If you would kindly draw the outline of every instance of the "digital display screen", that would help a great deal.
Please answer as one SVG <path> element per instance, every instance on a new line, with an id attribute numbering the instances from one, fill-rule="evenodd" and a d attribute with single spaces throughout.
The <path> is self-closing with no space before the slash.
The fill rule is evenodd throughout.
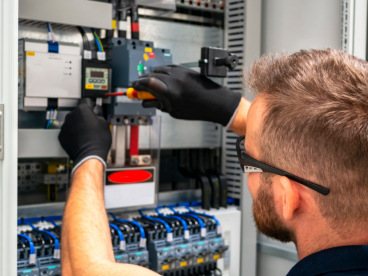
<path id="1" fill-rule="evenodd" d="M 91 71 L 90 74 L 91 77 L 96 78 L 103 78 L 104 76 L 104 72 L 98 71 Z"/>

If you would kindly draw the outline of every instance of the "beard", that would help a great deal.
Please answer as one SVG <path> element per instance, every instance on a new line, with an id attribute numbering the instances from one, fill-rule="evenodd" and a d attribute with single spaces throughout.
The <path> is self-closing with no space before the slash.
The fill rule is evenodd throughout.
<path id="1" fill-rule="evenodd" d="M 283 242 L 289 242 L 291 241 L 296 242 L 295 233 L 287 227 L 281 219 L 276 210 L 273 196 L 272 191 L 272 184 L 271 175 L 267 173 L 262 173 L 260 186 L 256 197 L 253 202 L 253 216 L 258 229 L 260 232 L 269 237 Z"/>

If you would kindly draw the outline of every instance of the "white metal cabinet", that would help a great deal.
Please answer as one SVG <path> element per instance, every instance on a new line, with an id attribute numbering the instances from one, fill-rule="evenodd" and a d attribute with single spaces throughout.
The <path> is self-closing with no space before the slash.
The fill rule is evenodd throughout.
<path id="1" fill-rule="evenodd" d="M 17 218 L 17 115 L 17 103 L 18 99 L 17 92 L 17 57 L 18 11 L 18 1 L 10 0 L 2 0 L 0 3 L 0 103 L 4 104 L 4 159 L 0 161 L 0 276 L 16 275 L 17 247 L 17 238 L 16 234 Z"/>

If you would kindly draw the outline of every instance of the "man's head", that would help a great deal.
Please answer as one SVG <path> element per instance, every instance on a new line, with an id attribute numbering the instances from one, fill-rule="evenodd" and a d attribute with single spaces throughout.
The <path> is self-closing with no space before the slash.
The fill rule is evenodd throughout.
<path id="1" fill-rule="evenodd" d="M 278 180 L 281 186 L 295 194 L 303 193 L 303 197 L 313 200 L 319 213 L 339 235 L 345 236 L 351 227 L 367 227 L 368 222 L 368 66 L 366 62 L 336 50 L 313 50 L 311 51 L 301 51 L 292 55 L 269 56 L 263 57 L 252 66 L 247 76 L 248 84 L 258 95 L 249 112 L 245 145 L 249 155 L 263 162 L 330 189 L 330 193 L 325 196 L 292 181 L 289 187 L 286 178 L 265 173 L 250 174 L 247 181 L 254 200 L 254 211 L 255 219 L 261 231 L 284 241 L 295 240 L 293 229 L 279 215 L 290 217 L 289 210 L 280 209 L 279 201 L 287 199 L 277 197 L 278 188 L 271 184 Z M 264 227 L 278 230 L 271 233 Z M 300 211 L 296 205 L 293 212 Z M 294 200 L 289 198 L 289 203 Z M 303 200 L 302 204 L 308 201 Z"/>

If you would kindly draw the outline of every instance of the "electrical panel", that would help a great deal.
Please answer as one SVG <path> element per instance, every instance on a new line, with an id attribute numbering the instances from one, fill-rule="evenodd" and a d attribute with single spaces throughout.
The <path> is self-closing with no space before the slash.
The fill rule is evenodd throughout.
<path id="1" fill-rule="evenodd" d="M 226 271 L 226 261 L 232 247 L 221 230 L 221 225 L 214 215 L 196 207 L 201 204 L 183 204 L 180 195 L 171 199 L 179 204 L 159 206 L 160 174 L 167 169 L 162 161 L 161 138 L 162 132 L 169 133 L 174 130 L 161 119 L 161 113 L 152 108 L 142 108 L 141 101 L 153 95 L 135 93 L 131 87 L 133 81 L 159 67 L 175 63 L 173 52 L 187 51 L 178 41 L 165 46 L 166 35 L 157 28 L 143 39 L 138 39 L 139 29 L 138 20 L 132 21 L 132 36 L 126 36 L 127 30 L 122 27 L 126 21 L 124 14 L 129 9 L 97 1 L 84 1 L 83 7 L 95 14 L 101 8 L 102 22 L 93 24 L 92 15 L 83 15 L 78 7 L 73 10 L 74 1 L 65 1 L 65 10 L 60 5 L 47 3 L 42 0 L 33 0 L 48 6 L 54 21 L 28 3 L 25 10 L 25 1 L 20 1 L 21 19 L 19 23 L 20 33 L 18 47 L 19 74 L 18 83 L 19 109 L 18 202 L 18 275 L 40 276 L 45 275 L 61 276 L 60 245 L 62 221 L 61 215 L 70 185 L 70 173 L 74 165 L 59 145 L 57 137 L 66 115 L 76 106 L 81 99 L 89 101 L 94 107 L 94 112 L 109 122 L 112 135 L 112 146 L 108 155 L 104 180 L 104 198 L 107 211 L 114 211 L 109 216 L 111 238 L 116 262 L 134 264 L 146 267 L 166 276 L 177 275 L 220 275 L 220 270 Z M 203 199 L 208 210 L 211 206 L 226 212 L 227 200 L 226 179 L 222 179 L 218 171 L 219 163 L 214 162 L 211 166 L 211 178 L 201 173 L 201 177 L 194 176 L 192 161 L 198 157 L 188 140 L 183 151 L 188 151 L 193 158 L 186 167 L 174 162 L 169 165 L 178 166 L 171 172 L 180 172 L 182 178 L 189 182 L 188 189 L 197 190 L 206 187 Z M 174 12 L 175 8 L 204 9 L 216 13 L 216 18 L 221 14 L 223 1 L 173 1 L 137 1 L 139 6 L 156 12 L 164 10 Z M 201 139 L 209 142 L 210 147 L 219 146 L 219 127 L 212 124 L 206 130 L 198 132 Z M 179 134 L 183 138 L 192 136 L 190 128 L 181 130 L 186 135 Z M 175 139 L 170 139 L 179 147 L 184 145 Z M 162 17 L 148 20 L 167 22 Z M 173 154 L 169 148 L 165 154 Z M 206 180 L 202 186 L 199 179 Z M 64 15 L 67 9 L 70 17 Z M 203 45 L 198 45 L 198 52 Z"/>

